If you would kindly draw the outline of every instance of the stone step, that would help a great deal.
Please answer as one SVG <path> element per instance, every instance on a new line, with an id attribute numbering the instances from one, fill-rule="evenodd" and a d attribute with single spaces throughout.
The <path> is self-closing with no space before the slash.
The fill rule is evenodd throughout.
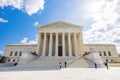
<path id="1" fill-rule="evenodd" d="M 6 67 L 13 66 L 13 64 L 11 63 L 0 63 L 0 67 Z"/>
<path id="2" fill-rule="evenodd" d="M 32 62 L 24 64 L 17 65 L 17 67 L 34 67 L 47 68 L 55 68 L 59 67 L 59 62 L 51 61 L 35 61 L 33 62 Z"/>
<path id="3" fill-rule="evenodd" d="M 28 62 L 22 64 L 22 63 L 17 65 L 17 67 L 33 67 L 48 68 L 59 68 L 60 67 L 60 63 L 61 61 L 61 66 L 64 67 L 65 67 L 65 62 L 67 62 L 67 67 L 73 68 L 76 67 L 74 68 L 78 67 L 76 68 L 80 67 L 89 68 L 94 68 L 95 67 L 95 63 L 96 63 L 98 67 L 104 67 L 104 66 L 100 58 L 99 57 L 99 56 L 96 58 L 93 57 L 98 55 L 96 55 L 90 54 L 85 56 L 79 57 L 68 57 L 70 58 L 62 57 L 63 58 L 59 57 L 55 58 L 56 57 L 38 57 Z"/>
<path id="4" fill-rule="evenodd" d="M 83 59 L 85 58 L 81 58 L 79 59 L 73 63 L 69 65 L 69 68 L 73 68 L 76 67 L 74 68 L 79 67 L 91 67 L 92 64 L 94 64 L 90 61 Z"/>
<path id="5" fill-rule="evenodd" d="M 68 66 L 70 68 L 76 68 L 80 67 L 89 68 L 94 68 L 95 67 L 95 63 L 94 62 L 89 60 L 89 59 L 84 58 L 86 57 L 81 57 L 83 58 L 80 58 Z M 97 67 L 101 68 L 99 67 L 104 67 L 103 64 L 99 64 L 98 62 Z"/>
<path id="6" fill-rule="evenodd" d="M 21 64 L 16 67 L 35 67 L 48 68 L 59 68 L 60 66 L 60 61 L 61 63 L 61 67 L 65 67 L 65 61 L 57 60 L 49 60 L 51 59 L 46 60 L 42 59 L 43 60 L 36 59 L 36 60 L 31 61 L 33 62 L 29 62 L 25 64 Z M 70 68 L 79 67 L 88 67 L 94 63 L 90 62 L 89 62 L 83 58 L 78 59 L 77 62 L 74 58 L 74 60 L 70 60 L 66 61 L 67 63 L 67 67 L 72 67 Z"/>
<path id="7" fill-rule="evenodd" d="M 25 63 L 21 64 L 23 63 L 18 64 L 17 67 L 40 67 L 45 68 L 43 67 L 48 68 L 59 68 L 60 67 L 60 63 L 61 61 L 61 66 L 64 67 L 65 67 L 65 63 L 66 61 L 68 65 L 70 63 L 76 60 L 75 59 L 75 58 L 66 58 L 68 59 L 64 58 L 65 59 L 57 58 L 44 58 L 38 57 L 37 59 L 33 59 L 32 61 Z M 76 58 L 76 59 L 77 59 L 78 58 Z"/>

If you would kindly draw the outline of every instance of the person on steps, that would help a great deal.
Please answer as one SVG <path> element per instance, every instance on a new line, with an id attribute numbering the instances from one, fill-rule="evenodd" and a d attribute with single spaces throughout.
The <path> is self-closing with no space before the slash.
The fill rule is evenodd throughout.
<path id="1" fill-rule="evenodd" d="M 59 65 L 61 69 L 61 61 L 59 64 Z"/>
<path id="2" fill-rule="evenodd" d="M 67 62 L 65 61 L 64 65 L 65 63 L 65 67 L 67 67 Z"/>
<path id="3" fill-rule="evenodd" d="M 95 62 L 95 69 L 97 69 L 97 64 Z"/>
<path id="4" fill-rule="evenodd" d="M 105 65 L 107 69 L 109 69 L 108 64 L 106 61 Z"/>

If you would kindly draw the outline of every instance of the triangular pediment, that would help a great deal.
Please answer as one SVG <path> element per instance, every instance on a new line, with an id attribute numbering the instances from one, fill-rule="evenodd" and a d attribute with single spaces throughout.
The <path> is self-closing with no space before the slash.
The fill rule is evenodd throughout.
<path id="1" fill-rule="evenodd" d="M 82 31 L 82 26 L 79 26 L 74 24 L 61 21 L 57 21 L 59 22 L 56 22 L 48 24 L 41 26 L 38 27 L 38 31 L 43 32 L 74 32 L 74 31 L 78 32 Z"/>
<path id="2" fill-rule="evenodd" d="M 51 27 L 49 28 L 53 27 L 57 28 L 62 27 L 62 28 L 71 27 L 81 27 L 81 28 L 83 27 L 70 23 L 61 21 L 57 21 L 59 22 L 56 22 L 44 25 L 43 26 L 39 26 L 38 29 L 49 27 L 47 28 Z"/>

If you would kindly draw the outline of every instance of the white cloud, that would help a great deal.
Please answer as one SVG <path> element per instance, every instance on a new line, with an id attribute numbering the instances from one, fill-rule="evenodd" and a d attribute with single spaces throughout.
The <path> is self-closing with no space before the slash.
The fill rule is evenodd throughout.
<path id="1" fill-rule="evenodd" d="M 39 10 L 43 10 L 44 8 L 44 0 L 26 0 L 25 3 L 25 12 L 26 12 L 30 15 L 31 15 L 38 12 Z"/>
<path id="2" fill-rule="evenodd" d="M 21 43 L 26 44 L 36 44 L 37 42 L 37 38 L 38 38 L 36 34 L 36 38 L 34 40 L 30 40 L 26 37 L 21 40 Z"/>
<path id="3" fill-rule="evenodd" d="M 8 22 L 9 21 L 2 18 L 0 18 L 0 22 L 5 23 L 6 23 Z"/>
<path id="4" fill-rule="evenodd" d="M 38 42 L 35 40 L 31 40 L 27 43 L 32 44 L 36 44 Z"/>
<path id="5" fill-rule="evenodd" d="M 28 42 L 28 37 L 27 39 L 26 37 L 22 39 L 21 42 L 22 44 L 23 42 L 23 44 Z"/>
<path id="6" fill-rule="evenodd" d="M 34 40 L 28 40 L 28 43 L 31 44 L 37 44 L 38 35 L 37 37 L 37 34 Z"/>
<path id="7" fill-rule="evenodd" d="M 0 51 L 0 55 L 3 54 L 3 51 Z"/>
<path id="8" fill-rule="evenodd" d="M 92 43 L 112 43 L 116 44 L 119 54 L 120 52 L 120 35 L 119 37 L 120 33 L 120 0 L 114 0 L 108 1 L 110 0 L 104 0 L 104 3 L 100 5 L 102 5 L 102 6 L 101 10 L 97 12 L 92 14 L 93 15 L 87 15 L 94 21 L 92 25 L 91 24 L 91 29 L 90 29 L 86 31 L 84 31 L 84 38 L 85 42 Z"/>
<path id="9" fill-rule="evenodd" d="M 4 8 L 5 7 L 10 6 L 17 9 L 22 9 L 23 7 L 24 0 L 0 0 L 0 7 Z"/>
<path id="10" fill-rule="evenodd" d="M 36 26 L 40 25 L 38 21 L 37 21 L 32 24 L 35 26 Z"/>
<path id="11" fill-rule="evenodd" d="M 37 13 L 39 11 L 44 9 L 44 0 L 0 0 L 0 6 L 1 8 L 8 7 L 8 6 L 12 7 L 16 9 L 25 11 L 28 15 L 31 15 Z"/>

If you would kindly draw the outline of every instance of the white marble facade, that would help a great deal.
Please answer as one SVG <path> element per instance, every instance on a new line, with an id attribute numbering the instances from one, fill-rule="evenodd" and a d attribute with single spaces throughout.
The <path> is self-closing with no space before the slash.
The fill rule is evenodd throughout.
<path id="1" fill-rule="evenodd" d="M 83 51 L 82 47 L 83 49 L 82 45 L 83 47 L 82 34 L 82 28 L 81 26 L 77 26 L 72 24 L 70 24 L 63 22 L 56 22 L 58 23 L 54 23 L 42 26 L 37 29 L 39 30 L 38 37 L 38 42 L 37 51 L 38 55 L 40 55 L 42 57 L 47 56 L 45 57 L 49 56 L 48 57 L 54 56 L 52 57 L 69 57 L 78 56 L 82 55 L 82 49 Z"/>
<path id="2" fill-rule="evenodd" d="M 57 22 L 41 26 L 38 27 L 38 40 L 37 44 L 21 44 L 7 45 L 5 50 L 4 55 L 5 56 L 10 58 L 11 59 L 7 61 L 8 63 L 12 62 L 13 63 L 17 62 L 18 63 L 22 58 L 24 62 L 24 59 L 28 60 L 28 61 L 33 58 L 31 55 L 31 53 L 33 53 L 42 58 L 44 57 L 53 58 L 63 58 L 61 59 L 69 58 L 80 57 L 87 52 L 89 52 L 91 47 L 94 47 L 99 54 L 104 60 L 107 59 L 112 59 L 112 57 L 118 57 L 115 45 L 109 44 L 83 44 L 82 33 L 82 26 L 78 26 L 70 23 L 63 22 L 59 21 L 61 22 Z"/>

